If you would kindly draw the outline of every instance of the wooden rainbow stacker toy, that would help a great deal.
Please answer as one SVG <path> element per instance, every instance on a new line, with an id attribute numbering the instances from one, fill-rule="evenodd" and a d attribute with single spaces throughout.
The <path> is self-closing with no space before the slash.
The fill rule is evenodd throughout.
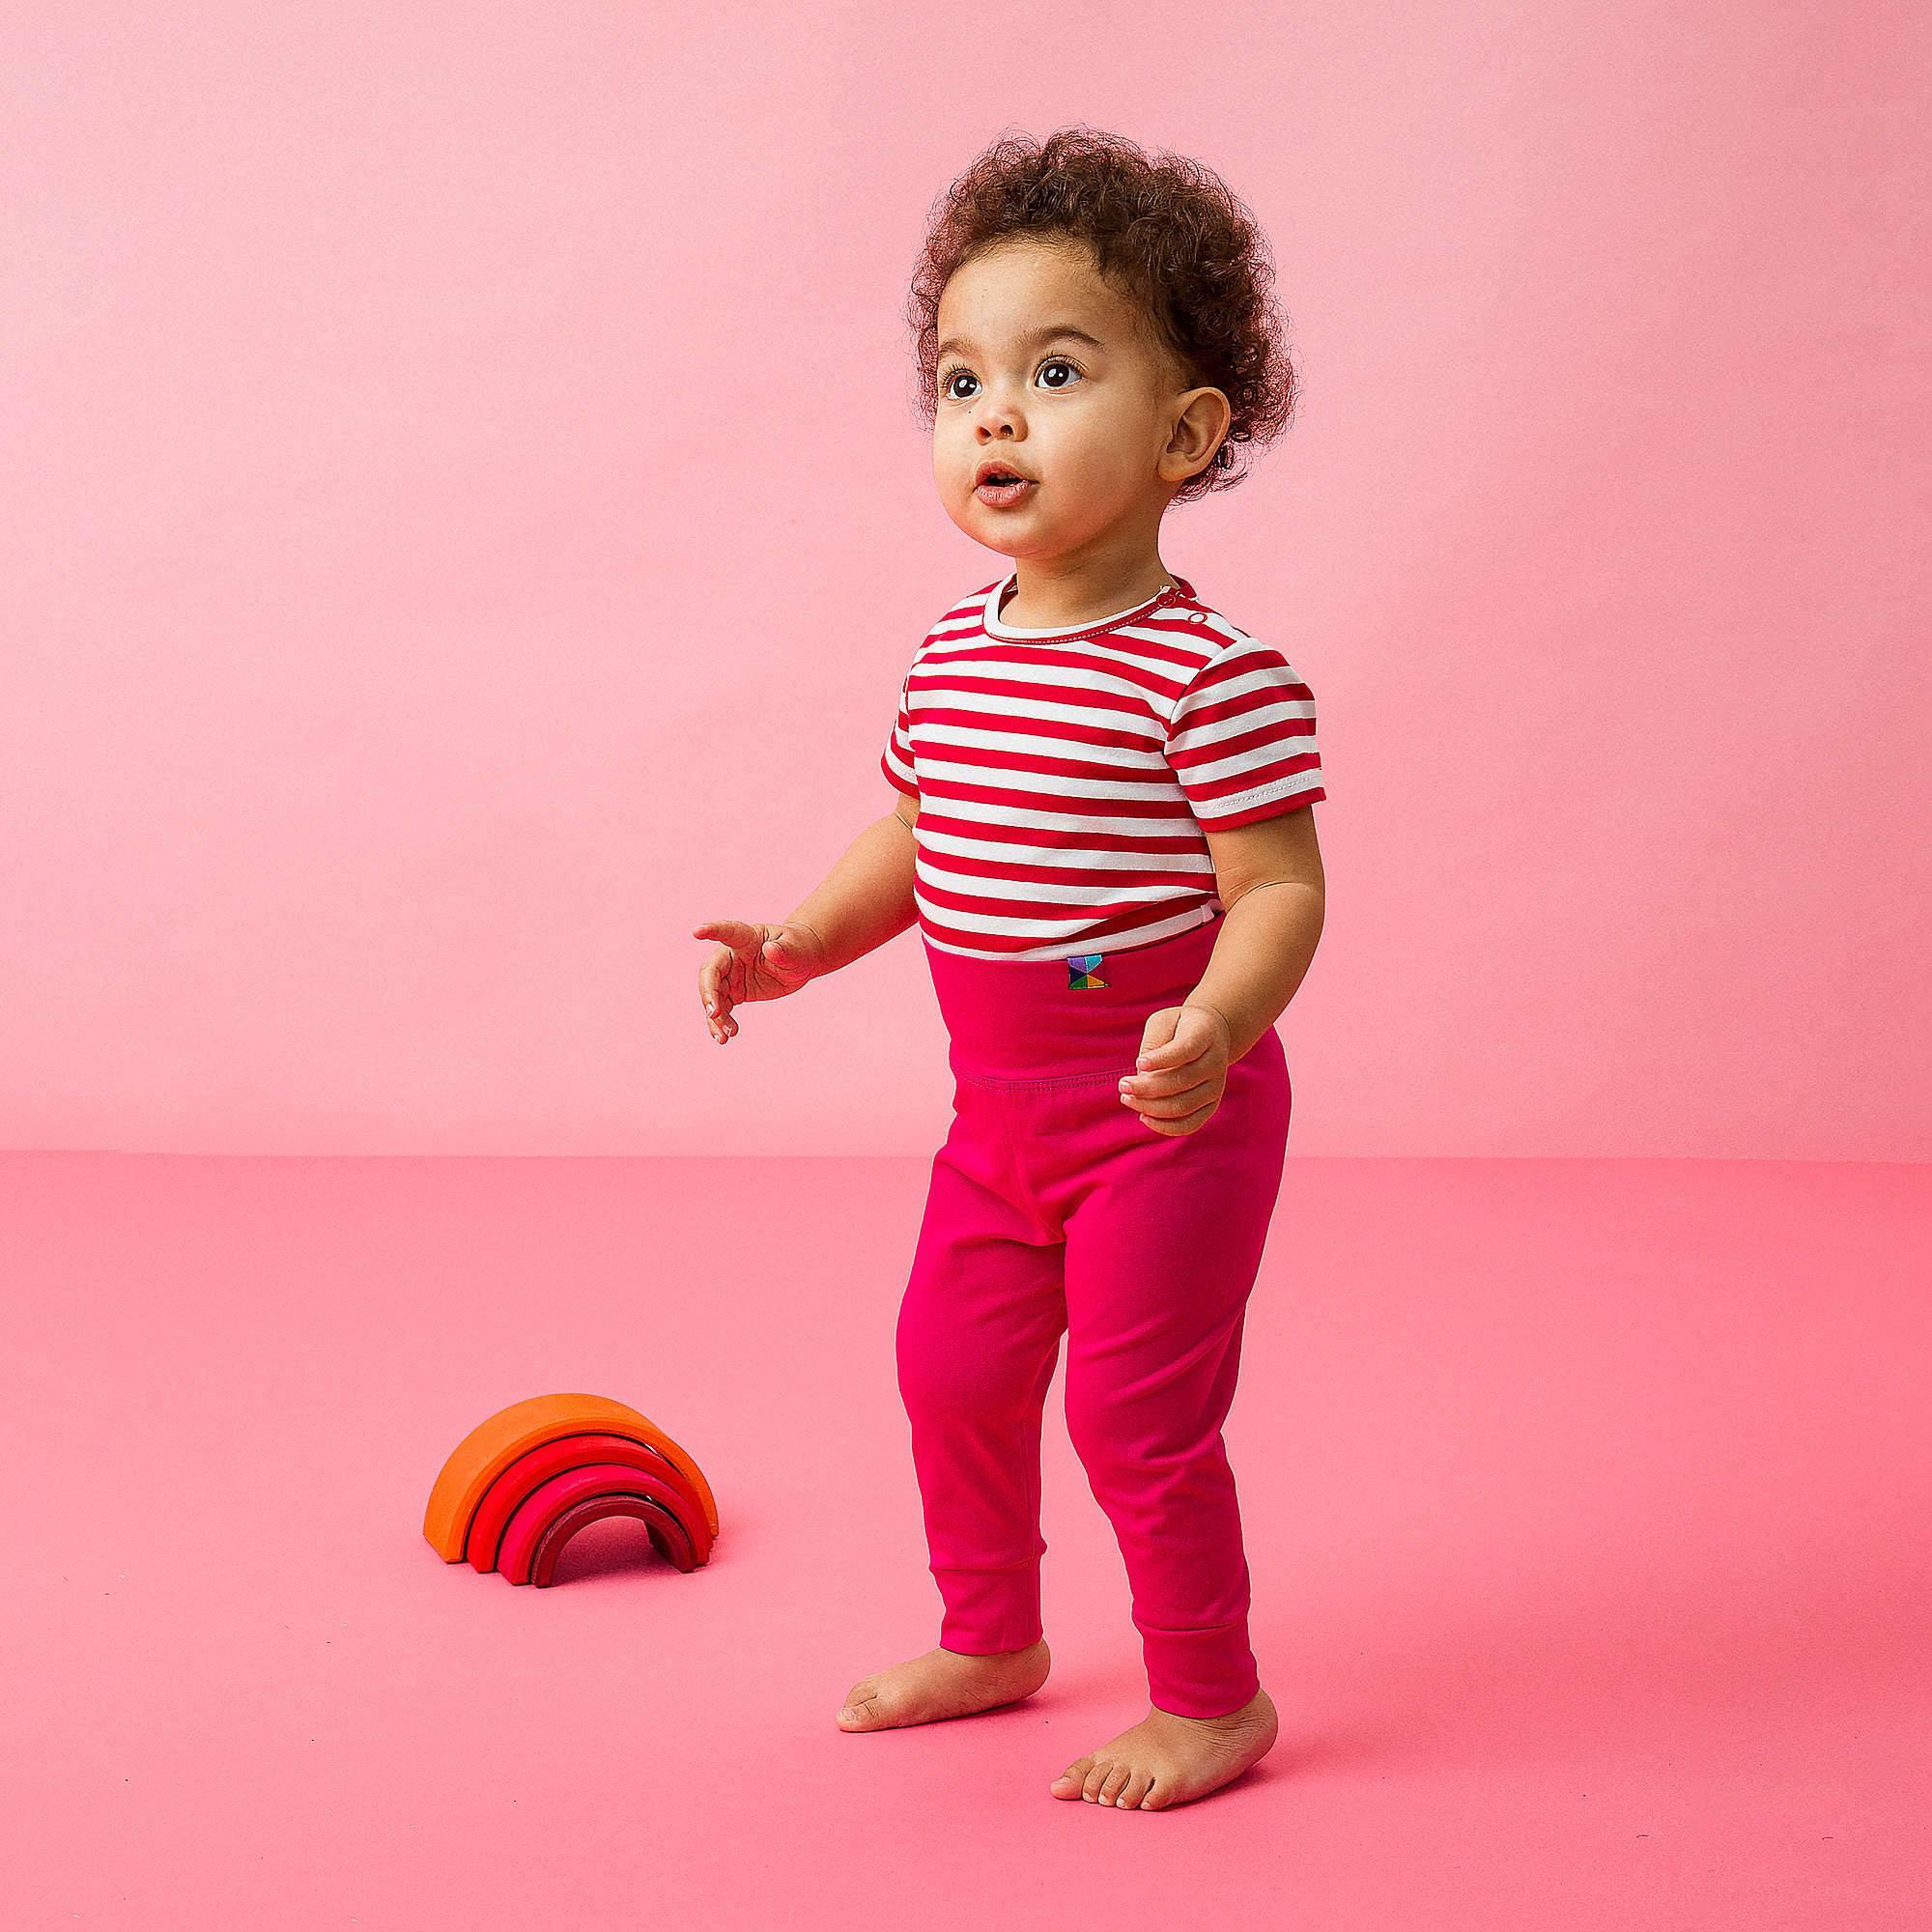
<path id="1" fill-rule="evenodd" d="M 500 1410 L 473 1429 L 450 1455 L 432 1491 L 424 1521 L 424 1536 L 447 1563 L 468 1560 L 480 1574 L 498 1570 L 514 1584 L 551 1585 L 563 1548 L 580 1529 L 606 1517 L 641 1520 L 655 1548 L 683 1573 L 706 1563 L 719 1529 L 714 1496 L 696 1462 L 648 1418 L 621 1402 L 585 1393 L 532 1397 Z"/>

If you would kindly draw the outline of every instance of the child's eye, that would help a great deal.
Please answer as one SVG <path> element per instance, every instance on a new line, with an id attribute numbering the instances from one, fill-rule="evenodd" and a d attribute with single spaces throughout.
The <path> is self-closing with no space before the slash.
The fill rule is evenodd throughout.
<path id="1" fill-rule="evenodd" d="M 1049 367 L 1059 366 L 1070 369 L 1077 376 L 1082 373 L 1074 363 L 1063 356 L 1054 356 L 1041 366 L 1042 372 Z M 1057 388 L 1065 388 L 1067 384 L 1063 384 L 1050 386 Z"/>

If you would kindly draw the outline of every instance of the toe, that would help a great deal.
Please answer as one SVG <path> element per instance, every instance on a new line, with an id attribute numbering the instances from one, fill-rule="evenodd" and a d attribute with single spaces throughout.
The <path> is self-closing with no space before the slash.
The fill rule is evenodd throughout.
<path id="1" fill-rule="evenodd" d="M 1082 1794 L 1082 1787 L 1092 1759 L 1083 1757 L 1072 1764 L 1054 1779 L 1050 1788 L 1054 1796 L 1077 1800 Z"/>
<path id="2" fill-rule="evenodd" d="M 1165 1809 L 1172 1801 L 1168 1790 L 1157 1774 L 1152 1780 L 1149 1790 L 1142 1799 L 1140 1808 L 1151 1810 Z"/>
<path id="3" fill-rule="evenodd" d="M 869 1726 L 875 1714 L 876 1686 L 869 1680 L 866 1680 L 853 1688 L 838 1717 L 838 1722 L 843 1728 L 866 1728 Z"/>
<path id="4" fill-rule="evenodd" d="M 1139 1808 L 1151 1781 L 1151 1776 L 1147 1771 L 1137 1768 L 1116 1800 L 1117 1805 L 1122 1808 Z"/>
<path id="5" fill-rule="evenodd" d="M 1114 1804 L 1124 1790 L 1132 1776 L 1131 1766 L 1124 1764 L 1116 1764 L 1103 1781 L 1099 1794 L 1099 1802 L 1106 1804 Z"/>
<path id="6" fill-rule="evenodd" d="M 1097 1802 L 1100 1790 L 1114 1768 L 1112 1760 L 1104 1757 L 1095 1757 L 1090 1761 L 1090 1769 L 1084 1781 L 1082 1796 L 1088 1801 Z"/>

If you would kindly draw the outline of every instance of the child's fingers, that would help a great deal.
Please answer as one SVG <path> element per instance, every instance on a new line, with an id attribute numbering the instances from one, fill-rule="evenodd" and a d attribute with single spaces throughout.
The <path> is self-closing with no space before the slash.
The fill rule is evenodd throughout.
<path id="1" fill-rule="evenodd" d="M 1122 1102 L 1139 1113 L 1144 1123 L 1150 1130 L 1171 1135 L 1194 1131 L 1214 1114 L 1224 1096 L 1224 1082 L 1210 1078 L 1170 1097 L 1144 1104 L 1124 1091 L 1120 1096 Z"/>
<path id="2" fill-rule="evenodd" d="M 1168 1121 L 1178 1120 L 1212 1101 L 1218 1094 L 1221 1083 L 1210 1077 L 1193 1082 L 1183 1087 L 1172 1087 L 1158 1093 L 1151 1094 L 1137 1084 L 1122 1089 L 1122 1100 L 1144 1115 Z"/>
<path id="3" fill-rule="evenodd" d="M 1213 1116 L 1219 1104 L 1219 1095 L 1190 1115 L 1175 1120 L 1143 1115 L 1144 1124 L 1151 1131 L 1171 1137 L 1177 1137 L 1196 1131 Z"/>
<path id="4" fill-rule="evenodd" d="M 721 945 L 700 966 L 698 978 L 699 996 L 706 1014 L 707 1026 L 714 1039 L 722 1043 L 737 1032 L 737 1026 L 731 1012 L 736 1003 L 730 979 L 738 957 L 731 946 Z"/>
<path id="5" fill-rule="evenodd" d="M 714 1040 L 724 1044 L 738 1032 L 738 1026 L 734 1017 L 725 1011 L 714 1012 L 707 1010 L 706 1017 L 707 1029 Z"/>
<path id="6" fill-rule="evenodd" d="M 1183 1008 L 1164 1009 L 1150 1020 L 1137 1062 L 1140 1070 L 1183 1069 L 1211 1051 L 1219 1036 L 1216 1024 L 1198 1009 Z"/>
<path id="7" fill-rule="evenodd" d="M 729 1003 L 727 973 L 735 955 L 728 947 L 720 946 L 700 966 L 698 973 L 698 987 L 700 998 L 708 1012 L 715 1012 Z"/>
<path id="8" fill-rule="evenodd" d="M 1165 1088 L 1151 1091 L 1174 1091 L 1175 1082 L 1188 1083 L 1202 1078 L 1202 1066 L 1207 1064 L 1211 1042 L 1176 1042 L 1168 1046 L 1151 1051 L 1144 1050 L 1138 1058 L 1132 1078 L 1137 1086 L 1151 1082 L 1166 1083 Z"/>
<path id="9" fill-rule="evenodd" d="M 1213 1067 L 1199 1055 L 1182 1064 L 1151 1069 L 1142 1067 L 1122 1078 L 1122 1088 L 1143 1098 L 1167 1097 L 1179 1094 L 1213 1077 Z"/>
<path id="10" fill-rule="evenodd" d="M 1137 1064 L 1141 1069 L 1163 1069 L 1183 1065 L 1205 1052 L 1212 1037 L 1211 1030 L 1204 1031 L 1201 1016 L 1184 1006 L 1166 1008 L 1148 1015 Z"/>
<path id="11" fill-rule="evenodd" d="M 728 987 L 728 976 L 741 956 L 749 964 L 756 955 L 762 940 L 761 930 L 744 922 L 726 919 L 708 922 L 693 929 L 693 936 L 713 938 L 718 943 L 699 968 L 700 988 L 707 1000 Z"/>
<path id="12" fill-rule="evenodd" d="M 761 936 L 759 929 L 745 922 L 731 919 L 720 919 L 703 923 L 693 929 L 693 936 L 702 938 L 714 938 L 734 949 L 741 949 L 749 945 L 754 945 Z"/>

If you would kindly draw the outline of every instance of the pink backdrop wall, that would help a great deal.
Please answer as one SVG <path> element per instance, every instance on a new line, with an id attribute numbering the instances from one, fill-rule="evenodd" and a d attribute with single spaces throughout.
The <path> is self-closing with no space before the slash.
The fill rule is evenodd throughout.
<path id="1" fill-rule="evenodd" d="M 1650 1154 L 1909 1160 L 1932 1156 L 1925 1004 L 1927 350 L 1923 21 L 1899 8 L 1456 5 L 1385 9 L 797 8 L 26 7 L 0 27 L 0 544 L 7 559 L 0 701 L 0 1147 L 214 1151 L 927 1151 L 951 1094 L 915 935 L 711 1043 L 694 995 L 702 917 L 780 918 L 891 796 L 875 766 L 901 668 L 936 611 L 1003 566 L 945 520 L 912 410 L 899 301 L 929 197 L 1002 127 L 1107 126 L 1220 167 L 1270 231 L 1307 389 L 1301 423 L 1241 490 L 1171 519 L 1162 552 L 1236 621 L 1291 652 L 1321 704 L 1330 923 L 1310 980 L 1285 1017 L 1300 1153 Z"/>

